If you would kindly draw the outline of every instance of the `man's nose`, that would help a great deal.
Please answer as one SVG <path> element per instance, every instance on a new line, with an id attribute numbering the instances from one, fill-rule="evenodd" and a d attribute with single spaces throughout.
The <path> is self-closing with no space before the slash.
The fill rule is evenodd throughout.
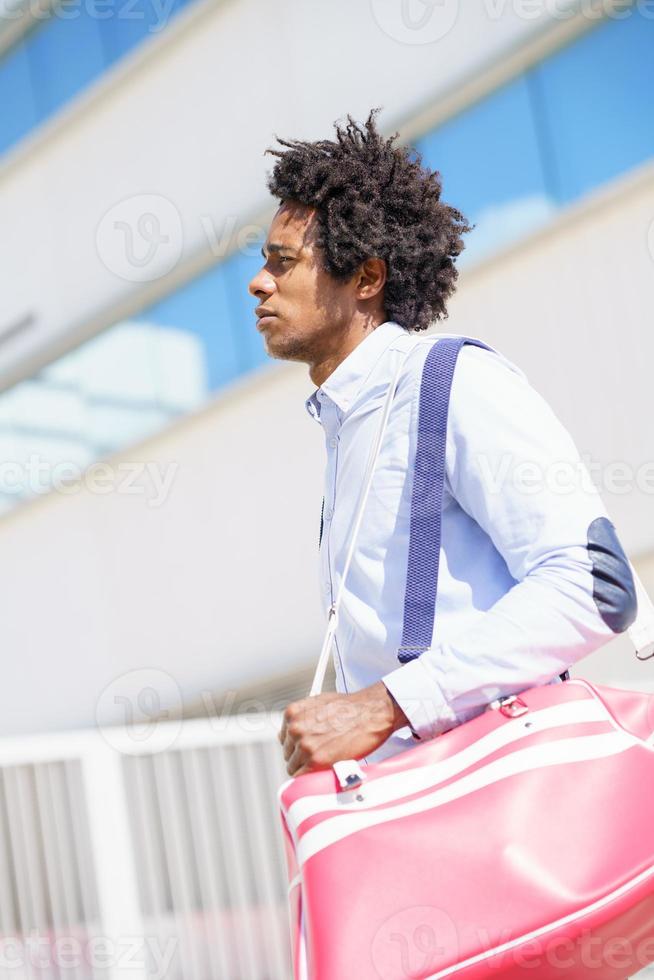
<path id="1" fill-rule="evenodd" d="M 254 297 L 259 298 L 271 295 L 275 290 L 276 286 L 273 277 L 262 268 L 253 278 L 250 282 L 248 288 L 250 294 Z"/>

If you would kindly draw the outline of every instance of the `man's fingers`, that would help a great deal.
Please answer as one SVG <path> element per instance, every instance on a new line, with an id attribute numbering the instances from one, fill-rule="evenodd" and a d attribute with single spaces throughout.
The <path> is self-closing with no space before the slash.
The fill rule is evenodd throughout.
<path id="1" fill-rule="evenodd" d="M 287 766 L 286 766 L 289 776 L 295 776 L 302 767 L 304 759 L 303 758 L 303 753 L 299 745 L 296 745 L 287 760 Z"/>
<path id="2" fill-rule="evenodd" d="M 286 738 L 283 744 L 283 750 L 284 760 L 288 762 L 296 746 L 293 738 L 287 733 Z"/>
<path id="3" fill-rule="evenodd" d="M 281 730 L 278 735 L 278 739 L 283 746 L 288 736 L 288 727 L 289 721 L 296 717 L 297 709 L 297 703 L 292 701 L 286 708 L 283 714 Z"/>

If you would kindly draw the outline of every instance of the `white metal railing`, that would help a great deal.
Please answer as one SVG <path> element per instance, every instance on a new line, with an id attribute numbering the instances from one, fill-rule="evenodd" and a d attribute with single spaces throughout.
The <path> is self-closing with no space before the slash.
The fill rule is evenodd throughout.
<path id="1" fill-rule="evenodd" d="M 287 980 L 291 977 L 284 858 L 275 791 L 287 777 L 276 736 L 282 717 L 271 714 L 155 724 L 144 731 L 126 727 L 0 740 L 0 980 L 200 980 Z M 654 978 L 651 967 L 637 976 Z"/>
<path id="2" fill-rule="evenodd" d="M 128 726 L 0 740 L 0 980 L 117 980 L 128 976 L 133 980 L 287 980 L 291 974 L 286 896 L 286 873 L 276 791 L 287 777 L 276 736 L 282 717 L 272 714 L 159 723 L 147 739 Z"/>

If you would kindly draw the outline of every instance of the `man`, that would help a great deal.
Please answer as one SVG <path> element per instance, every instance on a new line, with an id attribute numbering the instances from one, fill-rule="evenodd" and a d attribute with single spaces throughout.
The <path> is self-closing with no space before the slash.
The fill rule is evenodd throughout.
<path id="1" fill-rule="evenodd" d="M 440 175 L 423 167 L 419 155 L 382 137 L 375 127 L 375 110 L 361 127 L 350 116 L 333 141 L 283 141 L 267 185 L 280 204 L 262 251 L 265 263 L 248 288 L 259 301 L 256 323 L 271 357 L 306 363 L 316 390 L 306 402 L 307 411 L 323 426 L 328 449 L 320 559 L 325 608 L 331 606 L 339 583 L 356 506 L 383 398 L 399 359 L 407 352 L 344 594 L 335 639 L 336 691 L 288 704 L 279 736 L 290 776 L 327 767 L 342 759 L 376 761 L 437 735 L 478 714 L 491 701 L 544 683 L 556 683 L 566 668 L 630 626 L 637 614 L 634 582 L 628 560 L 567 431 L 518 368 L 496 351 L 464 345 L 455 373 L 447 424 L 446 483 L 443 504 L 441 562 L 432 647 L 406 664 L 398 660 L 406 579 L 411 493 L 422 367 L 429 347 L 420 333 L 444 316 L 458 276 L 454 263 L 469 227 L 461 212 L 441 201 Z"/>

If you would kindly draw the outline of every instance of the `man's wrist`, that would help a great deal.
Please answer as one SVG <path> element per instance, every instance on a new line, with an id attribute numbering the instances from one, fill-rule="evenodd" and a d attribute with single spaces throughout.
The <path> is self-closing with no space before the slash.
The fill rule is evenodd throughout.
<path id="1" fill-rule="evenodd" d="M 400 706 L 382 680 L 380 684 L 390 709 L 390 717 L 391 732 L 394 732 L 405 726 L 409 725 L 409 721 Z"/>

